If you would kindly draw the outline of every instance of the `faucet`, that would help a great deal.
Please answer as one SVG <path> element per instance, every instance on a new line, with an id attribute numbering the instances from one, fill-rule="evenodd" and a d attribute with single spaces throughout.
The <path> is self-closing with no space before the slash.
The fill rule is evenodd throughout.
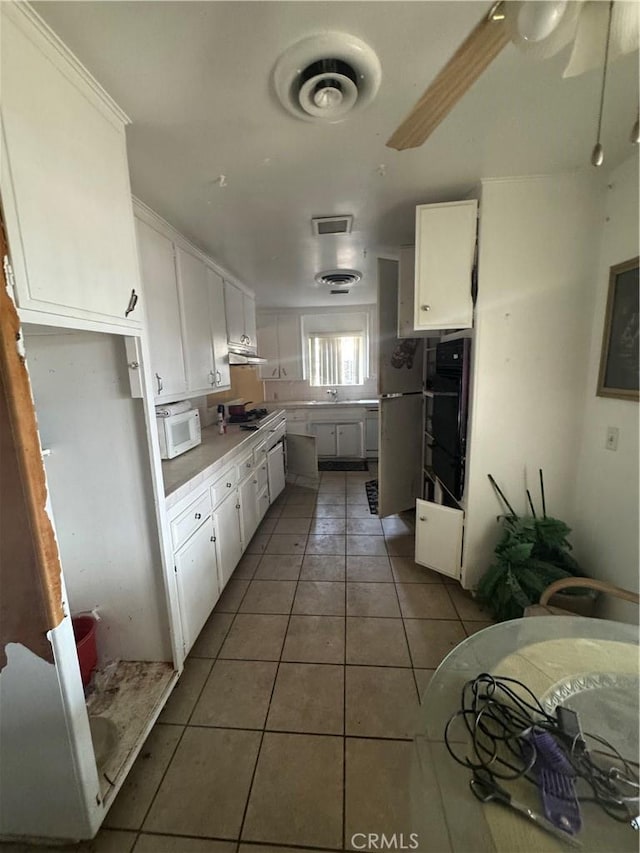
<path id="1" fill-rule="evenodd" d="M 338 393 L 337 389 L 333 388 L 329 388 L 331 389 L 327 389 L 327 394 L 331 397 L 333 402 L 337 402 L 337 397 Z"/>

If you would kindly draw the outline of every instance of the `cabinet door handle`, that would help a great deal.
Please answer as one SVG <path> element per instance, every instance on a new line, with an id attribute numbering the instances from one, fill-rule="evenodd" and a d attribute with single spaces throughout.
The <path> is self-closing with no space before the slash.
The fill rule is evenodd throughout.
<path id="1" fill-rule="evenodd" d="M 257 484 L 258 483 L 257 479 L 254 479 L 253 482 L 253 484 Z"/>
<path id="2" fill-rule="evenodd" d="M 431 310 L 431 306 L 427 304 L 421 306 L 421 310 L 425 311 L 429 311 Z"/>
<path id="3" fill-rule="evenodd" d="M 249 468 L 253 467 L 252 466 L 251 460 L 246 462 L 246 467 Z"/>
<path id="4" fill-rule="evenodd" d="M 130 298 L 128 304 L 127 308 L 125 311 L 125 317 L 128 317 L 129 314 L 132 313 L 136 306 L 138 300 L 138 296 L 135 291 L 135 289 L 132 289 Z"/>
<path id="5" fill-rule="evenodd" d="M 226 487 L 229 488 L 231 488 L 232 485 L 229 481 L 227 484 L 226 482 Z"/>
<path id="6" fill-rule="evenodd" d="M 427 517 L 425 516 L 420 516 L 419 519 L 420 521 L 425 522 L 427 521 Z"/>
<path id="7" fill-rule="evenodd" d="M 276 375 L 279 371 L 278 368 L 275 368 L 272 372 L 272 376 Z"/>
<path id="8" fill-rule="evenodd" d="M 284 376 L 287 376 L 287 373 L 285 368 L 282 368 L 282 373 L 283 371 Z"/>
<path id="9" fill-rule="evenodd" d="M 201 513 L 196 512 L 194 517 L 195 517 L 196 520 L 200 520 L 202 516 L 201 517 Z"/>
<path id="10" fill-rule="evenodd" d="M 161 376 L 156 372 L 155 374 L 157 382 L 157 393 L 159 394 L 162 392 L 163 388 L 163 382 Z"/>
<path id="11" fill-rule="evenodd" d="M 215 536 L 211 536 L 210 539 L 210 541 L 214 543 L 216 542 L 216 538 Z"/>
<path id="12" fill-rule="evenodd" d="M 240 504 L 236 504 L 236 509 L 240 509 L 241 508 Z"/>
<path id="13" fill-rule="evenodd" d="M 215 373 L 216 377 L 216 385 L 221 385 L 222 383 L 222 376 L 220 371 L 218 370 L 217 369 Z"/>

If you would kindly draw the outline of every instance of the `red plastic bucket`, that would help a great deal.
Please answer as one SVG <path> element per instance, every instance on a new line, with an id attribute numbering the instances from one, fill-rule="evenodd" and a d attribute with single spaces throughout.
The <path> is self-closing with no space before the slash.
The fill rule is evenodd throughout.
<path id="1" fill-rule="evenodd" d="M 92 675 L 97 665 L 96 626 L 96 620 L 91 616 L 77 616 L 72 618 L 72 622 L 79 662 L 82 681 L 83 686 L 85 687 L 89 684 Z"/>

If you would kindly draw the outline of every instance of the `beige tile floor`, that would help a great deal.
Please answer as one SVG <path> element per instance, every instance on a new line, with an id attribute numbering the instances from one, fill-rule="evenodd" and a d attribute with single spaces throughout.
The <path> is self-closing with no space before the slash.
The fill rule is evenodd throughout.
<path id="1" fill-rule="evenodd" d="M 269 511 L 190 654 L 181 677 L 95 841 L 80 848 L 105 853 L 259 853 L 352 849 L 349 841 L 354 832 L 412 832 L 409 811 L 409 767 L 421 696 L 441 659 L 463 638 L 488 624 L 488 616 L 458 585 L 414 564 L 412 514 L 381 520 L 370 514 L 364 485 L 373 472 L 326 472 L 315 489 L 291 484 Z M 432 838 L 419 849 L 441 850 Z"/>

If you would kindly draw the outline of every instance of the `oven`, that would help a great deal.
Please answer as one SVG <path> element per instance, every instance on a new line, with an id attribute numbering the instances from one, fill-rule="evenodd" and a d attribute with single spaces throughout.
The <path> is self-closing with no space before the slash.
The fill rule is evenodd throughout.
<path id="1" fill-rule="evenodd" d="M 433 411 L 431 424 L 432 444 L 432 470 L 452 497 L 458 500 L 462 498 L 464 487 L 467 429 L 471 339 L 467 337 L 439 343 L 436 348 L 435 371 L 432 382 L 433 398 Z"/>

